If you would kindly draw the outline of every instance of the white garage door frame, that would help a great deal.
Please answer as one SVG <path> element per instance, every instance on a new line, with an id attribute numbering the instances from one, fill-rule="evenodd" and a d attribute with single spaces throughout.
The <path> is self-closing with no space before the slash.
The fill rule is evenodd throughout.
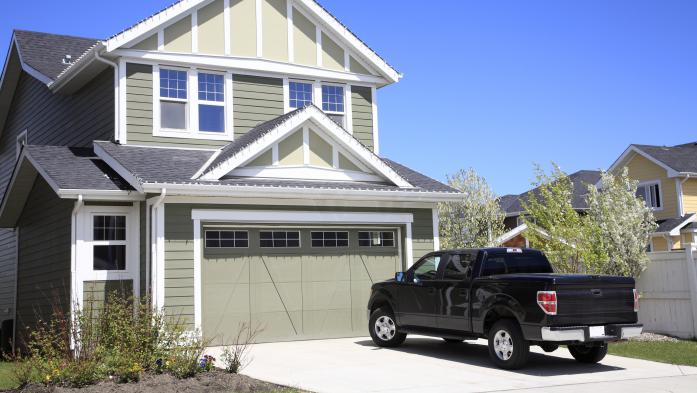
<path id="1" fill-rule="evenodd" d="M 248 223 L 265 224 L 332 224 L 337 225 L 344 224 L 381 225 L 388 224 L 405 226 L 405 259 L 410 266 L 413 260 L 412 228 L 413 218 L 413 213 L 381 213 L 359 212 L 311 211 L 254 210 L 192 209 L 193 233 L 194 261 L 194 327 L 198 332 L 202 332 L 202 253 L 201 222 Z"/>

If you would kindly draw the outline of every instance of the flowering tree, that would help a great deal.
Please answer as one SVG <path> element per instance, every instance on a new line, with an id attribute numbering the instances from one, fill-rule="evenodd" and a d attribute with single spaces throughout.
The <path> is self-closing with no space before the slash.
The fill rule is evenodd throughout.
<path id="1" fill-rule="evenodd" d="M 636 197 L 637 182 L 628 177 L 627 167 L 618 175 L 602 172 L 601 182 L 602 186 L 601 191 L 592 186 L 588 187 L 587 201 L 588 205 L 588 219 L 594 223 L 594 230 L 591 243 L 596 249 L 595 254 L 598 258 L 592 265 L 592 270 L 597 273 L 637 277 L 645 267 L 647 262 L 646 249 L 650 233 L 656 230 L 656 224 L 651 209 L 647 207 L 643 200 Z"/>
<path id="2" fill-rule="evenodd" d="M 484 178 L 479 176 L 473 168 L 466 170 L 460 170 L 453 175 L 447 177 L 447 184 L 463 193 L 461 200 L 454 202 L 439 203 L 439 213 L 440 223 L 439 230 L 442 246 L 446 248 L 462 248 L 492 246 L 495 239 L 504 233 L 504 228 L 503 224 L 504 214 L 500 207 L 496 196 Z"/>

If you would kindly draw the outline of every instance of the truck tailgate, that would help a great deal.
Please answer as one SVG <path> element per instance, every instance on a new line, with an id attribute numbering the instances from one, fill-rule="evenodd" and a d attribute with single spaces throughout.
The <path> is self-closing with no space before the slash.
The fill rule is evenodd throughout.
<path id="1" fill-rule="evenodd" d="M 637 318 L 634 308 L 634 297 L 633 292 L 634 280 L 630 278 L 625 279 L 613 277 L 593 276 L 587 276 L 586 280 L 578 278 L 569 281 L 559 280 L 555 283 L 555 289 L 557 293 L 558 307 L 556 316 L 550 318 L 550 322 L 555 326 L 584 325 L 599 325 L 615 323 L 635 323 Z"/>

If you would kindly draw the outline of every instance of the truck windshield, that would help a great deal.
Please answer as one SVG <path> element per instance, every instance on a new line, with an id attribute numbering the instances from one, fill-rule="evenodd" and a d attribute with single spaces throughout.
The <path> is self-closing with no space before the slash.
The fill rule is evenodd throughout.
<path id="1" fill-rule="evenodd" d="M 544 255 L 540 253 L 527 254 L 504 253 L 506 254 L 492 254 L 488 255 L 482 267 L 481 276 L 487 276 L 504 274 L 525 273 L 553 273 L 552 267 Z"/>

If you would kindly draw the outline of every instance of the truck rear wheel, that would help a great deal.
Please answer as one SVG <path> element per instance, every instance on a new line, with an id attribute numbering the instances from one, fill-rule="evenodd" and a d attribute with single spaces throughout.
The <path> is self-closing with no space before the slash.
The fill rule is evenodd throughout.
<path id="1" fill-rule="evenodd" d="M 395 347 L 400 345 L 406 340 L 406 333 L 400 333 L 397 329 L 396 320 L 392 312 L 389 308 L 380 307 L 371 314 L 369 322 L 369 329 L 372 340 L 377 345 L 381 347 Z"/>
<path id="2" fill-rule="evenodd" d="M 608 347 L 608 343 L 601 343 L 603 344 L 592 346 L 587 346 L 582 344 L 576 345 L 569 345 L 568 349 L 570 353 L 578 362 L 585 363 L 598 363 L 607 355 Z"/>
<path id="3" fill-rule="evenodd" d="M 494 364 L 501 368 L 508 369 L 517 369 L 522 367 L 527 363 L 530 345 L 528 341 L 524 339 L 522 332 L 517 322 L 509 319 L 503 319 L 496 322 L 489 331 L 488 342 L 489 354 L 491 359 Z"/>

